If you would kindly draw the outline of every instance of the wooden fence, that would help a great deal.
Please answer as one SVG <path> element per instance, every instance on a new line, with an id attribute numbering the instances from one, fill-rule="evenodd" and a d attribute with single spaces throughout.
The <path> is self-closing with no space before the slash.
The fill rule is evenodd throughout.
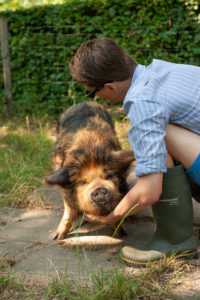
<path id="1" fill-rule="evenodd" d="M 11 77 L 10 58 L 8 42 L 8 29 L 6 17 L 2 16 L 0 16 L 0 23 L 1 43 L 2 58 L 3 72 L 4 83 L 5 93 L 5 102 L 7 106 L 7 111 L 9 114 L 11 110 L 12 100 L 12 82 Z"/>

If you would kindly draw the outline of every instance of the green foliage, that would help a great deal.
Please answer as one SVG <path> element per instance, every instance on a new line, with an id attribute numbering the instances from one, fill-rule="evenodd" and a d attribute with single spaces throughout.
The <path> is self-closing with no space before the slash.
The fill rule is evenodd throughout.
<path id="1" fill-rule="evenodd" d="M 199 8 L 198 4 L 194 6 L 186 5 L 184 0 L 156 0 L 152 1 L 142 0 L 84 0 L 71 0 L 62 5 L 41 6 L 26 10 L 20 10 L 7 13 L 9 32 L 9 42 L 11 54 L 11 61 L 14 103 L 14 108 L 17 113 L 33 113 L 42 114 L 47 113 L 55 116 L 68 106 L 85 100 L 83 87 L 73 82 L 69 73 L 68 66 L 70 60 L 75 52 L 84 41 L 102 36 L 112 37 L 121 45 L 135 58 L 138 63 L 147 64 L 154 58 L 168 60 L 174 62 L 199 65 L 200 49 L 200 33 L 198 21 Z M 3 93 L 0 91 L 0 105 L 3 106 Z M 1 74 L 0 84 L 3 88 L 3 79 Z"/>

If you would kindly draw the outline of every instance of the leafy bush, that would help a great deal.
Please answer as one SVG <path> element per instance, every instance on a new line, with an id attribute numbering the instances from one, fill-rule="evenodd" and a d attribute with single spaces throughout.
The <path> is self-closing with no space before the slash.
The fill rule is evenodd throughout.
<path id="1" fill-rule="evenodd" d="M 12 80 L 13 84 L 14 106 L 15 111 L 19 113 L 35 113 L 56 115 L 70 105 L 85 100 L 83 87 L 73 82 L 68 70 L 68 64 L 74 53 L 85 40 L 97 38 L 102 35 L 113 38 L 121 45 L 135 58 L 138 63 L 147 64 L 154 58 L 167 60 L 180 63 L 199 64 L 200 46 L 200 34 L 198 20 L 199 6 L 191 7 L 186 6 L 184 0 L 156 0 L 152 1 L 144 0 L 78 0 L 72 0 L 62 5 L 46 6 L 6 13 L 9 27 L 9 41 L 11 56 Z M 0 92 L 0 105 L 2 106 L 4 94 Z M 3 80 L 1 75 L 0 84 L 3 88 Z"/>

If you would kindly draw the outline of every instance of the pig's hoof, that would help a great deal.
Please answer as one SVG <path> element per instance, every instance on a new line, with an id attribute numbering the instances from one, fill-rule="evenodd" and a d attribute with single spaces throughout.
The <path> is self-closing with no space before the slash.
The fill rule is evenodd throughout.
<path id="1" fill-rule="evenodd" d="M 60 235 L 56 233 L 53 238 L 53 240 L 57 240 L 58 239 L 58 235 Z"/>
<path id="2" fill-rule="evenodd" d="M 68 233 L 62 233 L 56 232 L 53 238 L 53 240 L 61 240 L 65 238 L 66 238 L 67 234 Z"/>
<path id="3" fill-rule="evenodd" d="M 124 236 L 128 236 L 128 234 L 125 228 L 121 227 L 120 226 L 116 232 L 115 231 L 115 236 L 116 238 L 120 238 Z"/>
<path id="4" fill-rule="evenodd" d="M 120 230 L 119 228 L 121 236 L 128 236 L 128 232 L 127 231 L 124 227 L 120 227 Z"/>

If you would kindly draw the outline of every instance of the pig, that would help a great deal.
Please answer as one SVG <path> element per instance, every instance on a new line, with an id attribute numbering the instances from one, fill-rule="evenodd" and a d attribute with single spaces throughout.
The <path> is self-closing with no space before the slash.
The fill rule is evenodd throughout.
<path id="1" fill-rule="evenodd" d="M 117 138 L 112 117 L 103 106 L 95 102 L 84 102 L 71 107 L 62 114 L 57 125 L 57 140 L 53 148 L 51 155 L 52 172 L 45 176 L 45 183 L 51 186 L 55 186 L 62 190 L 64 205 L 64 213 L 56 232 L 54 238 L 60 240 L 66 238 L 72 227 L 72 223 L 77 219 L 77 217 L 86 213 L 97 216 L 104 216 L 110 213 L 117 205 L 128 190 L 126 180 L 128 171 L 132 166 L 134 160 L 133 151 L 123 150 L 122 149 Z M 118 236 L 126 233 L 125 229 L 122 225 L 118 232 Z M 119 222 L 111 225 L 115 232 Z"/>

